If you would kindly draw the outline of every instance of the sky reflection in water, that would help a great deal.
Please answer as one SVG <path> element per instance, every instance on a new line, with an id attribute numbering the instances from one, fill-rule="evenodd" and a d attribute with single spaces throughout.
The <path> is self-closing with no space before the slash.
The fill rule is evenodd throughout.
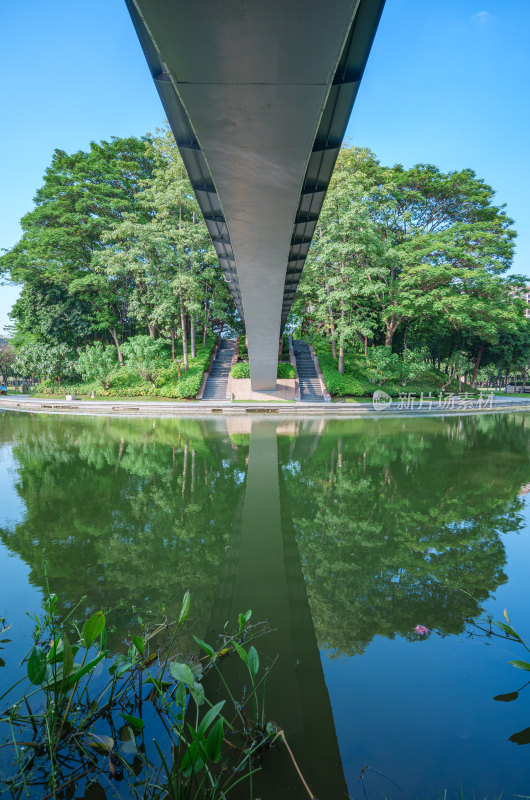
<path id="1" fill-rule="evenodd" d="M 450 798 L 463 786 L 464 796 L 530 795 L 529 750 L 508 739 L 530 725 L 530 687 L 511 702 L 493 701 L 493 696 L 518 690 L 527 674 L 509 667 L 508 660 L 525 656 L 513 643 L 471 636 L 467 622 L 485 608 L 500 619 L 506 606 L 514 623 L 530 639 L 528 572 L 528 511 L 525 500 L 530 477 L 529 432 L 524 414 L 440 419 L 261 421 L 257 419 L 161 420 L 48 417 L 4 413 L 0 419 L 0 610 L 18 631 L 23 652 L 31 628 L 22 611 L 37 608 L 45 581 L 43 555 L 49 581 L 65 609 L 85 595 L 82 613 L 115 606 L 111 644 L 118 650 L 136 615 L 157 617 L 163 604 L 176 606 L 187 587 L 192 591 L 193 629 L 210 636 L 239 611 L 252 607 L 257 617 L 269 616 L 277 630 L 262 646 L 271 656 L 280 653 L 271 684 L 269 714 L 285 728 L 310 785 L 318 797 L 364 796 L 358 776 L 365 765 L 364 788 L 367 798 L 434 798 L 447 787 Z M 294 777 L 282 772 L 273 754 L 274 766 L 263 779 L 263 796 L 302 796 Z M 0 676 L 16 668 L 8 661 Z"/>

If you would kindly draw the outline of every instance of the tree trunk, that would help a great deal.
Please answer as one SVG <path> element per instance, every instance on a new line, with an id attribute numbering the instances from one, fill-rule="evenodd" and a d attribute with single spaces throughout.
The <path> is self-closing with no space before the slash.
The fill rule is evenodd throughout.
<path id="1" fill-rule="evenodd" d="M 385 346 L 392 347 L 393 339 L 401 321 L 397 319 L 395 315 L 392 315 L 389 321 L 385 321 L 386 332 L 385 333 Z"/>
<path id="2" fill-rule="evenodd" d="M 119 341 L 115 326 L 109 330 L 114 341 L 116 347 L 119 364 L 123 366 L 124 361 L 123 359 L 123 355 L 121 352 Z"/>
<path id="3" fill-rule="evenodd" d="M 203 345 L 205 346 L 206 345 L 207 337 L 207 333 L 209 318 L 209 303 L 208 298 L 206 295 L 205 304 L 205 319 L 203 333 Z"/>
<path id="4" fill-rule="evenodd" d="M 522 374 L 523 378 L 522 383 L 523 394 L 526 386 L 526 365 L 523 369 Z"/>
<path id="5" fill-rule="evenodd" d="M 153 340 L 156 340 L 156 331 L 155 326 L 150 323 L 148 323 L 148 326 L 149 334 Z"/>
<path id="6" fill-rule="evenodd" d="M 341 327 L 340 338 L 339 355 L 338 370 L 340 374 L 344 374 L 344 323 L 345 315 L 344 302 L 345 301 L 341 300 Z"/>
<path id="7" fill-rule="evenodd" d="M 187 372 L 189 368 L 188 355 L 188 342 L 187 331 L 186 318 L 184 310 L 184 305 L 183 301 L 182 294 L 179 294 L 180 308 L 180 313 L 182 334 L 183 356 L 184 370 Z"/>
<path id="8" fill-rule="evenodd" d="M 337 357 L 337 351 L 336 340 L 334 337 L 332 340 L 332 356 L 335 360 Z"/>
<path id="9" fill-rule="evenodd" d="M 409 326 L 407 325 L 405 329 L 404 338 L 404 352 L 406 352 L 407 348 L 407 335 Z"/>
<path id="10" fill-rule="evenodd" d="M 171 353 L 172 361 L 176 360 L 175 359 L 175 330 L 173 327 L 171 330 Z"/>
<path id="11" fill-rule="evenodd" d="M 364 338 L 364 354 L 366 358 L 367 356 L 368 338 L 366 335 Z"/>
<path id="12" fill-rule="evenodd" d="M 338 371 L 340 374 L 344 374 L 344 348 L 342 342 L 341 343 L 339 347 L 339 352 Z"/>
<path id="13" fill-rule="evenodd" d="M 481 359 L 485 345 L 484 342 L 481 342 L 474 367 L 473 375 L 471 383 L 471 387 L 474 389 L 476 385 L 477 374 L 479 369 Z"/>
<path id="14" fill-rule="evenodd" d="M 190 318 L 191 348 L 191 358 L 196 358 L 196 322 L 193 316 Z"/>

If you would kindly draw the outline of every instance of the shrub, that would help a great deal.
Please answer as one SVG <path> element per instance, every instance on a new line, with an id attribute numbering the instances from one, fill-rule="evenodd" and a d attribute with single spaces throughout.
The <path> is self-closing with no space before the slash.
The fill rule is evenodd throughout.
<path id="1" fill-rule="evenodd" d="M 248 362 L 237 362 L 232 368 L 231 373 L 231 377 L 239 379 L 246 378 L 250 378 L 250 367 Z"/>
<path id="2" fill-rule="evenodd" d="M 288 363 L 279 363 L 278 366 L 277 377 L 287 379 L 296 379 L 296 368 L 292 364 Z"/>
<path id="3" fill-rule="evenodd" d="M 366 359 L 366 371 L 369 380 L 372 384 L 395 380 L 399 381 L 405 378 L 406 369 L 403 363 L 397 354 L 393 353 L 390 347 L 386 346 L 369 347 Z"/>
<path id="4" fill-rule="evenodd" d="M 96 342 L 84 351 L 80 350 L 76 366 L 77 371 L 85 381 L 99 381 L 104 388 L 108 389 L 110 385 L 109 376 L 116 368 L 118 362 L 116 348 L 111 345 L 105 346 L 100 342 Z"/>
<path id="5" fill-rule="evenodd" d="M 237 362 L 231 370 L 231 376 L 237 379 L 246 378 L 250 378 L 250 367 L 248 362 Z M 290 379 L 294 379 L 296 376 L 296 368 L 289 363 L 278 363 L 277 378 Z"/>
<path id="6" fill-rule="evenodd" d="M 162 339 L 154 340 L 149 335 L 141 335 L 131 338 L 122 346 L 122 350 L 125 360 L 125 366 L 138 372 L 143 379 L 151 382 L 155 381 L 159 370 L 169 361 L 170 356 L 168 342 Z"/>

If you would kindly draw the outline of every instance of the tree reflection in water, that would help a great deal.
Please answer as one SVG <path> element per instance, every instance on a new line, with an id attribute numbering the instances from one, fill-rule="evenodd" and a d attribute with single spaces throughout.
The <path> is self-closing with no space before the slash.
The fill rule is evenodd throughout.
<path id="1" fill-rule="evenodd" d="M 209 635 L 227 616 L 254 606 L 259 615 L 268 615 L 280 634 L 270 642 L 280 655 L 270 708 L 288 720 L 294 741 L 305 753 L 304 766 L 313 779 L 331 768 L 341 792 L 341 767 L 318 648 L 333 656 L 361 654 L 375 636 L 414 638 L 417 624 L 445 635 L 462 633 L 468 618 L 476 617 L 483 602 L 503 582 L 506 557 L 501 534 L 520 528 L 522 503 L 518 489 L 528 481 L 530 462 L 524 416 L 491 416 L 438 419 L 261 421 L 255 418 L 157 420 L 53 417 L 5 414 L 1 418 L 0 442 L 11 442 L 18 470 L 17 491 L 27 510 L 22 522 L 0 529 L 1 540 L 30 566 L 32 583 L 43 589 L 46 577 L 65 608 L 85 595 L 82 617 L 101 607 L 115 607 L 112 645 L 118 650 L 136 614 L 158 616 L 163 606 L 175 605 L 188 587 L 192 591 L 193 629 Z M 317 757 L 323 726 L 327 732 L 326 767 Z"/>

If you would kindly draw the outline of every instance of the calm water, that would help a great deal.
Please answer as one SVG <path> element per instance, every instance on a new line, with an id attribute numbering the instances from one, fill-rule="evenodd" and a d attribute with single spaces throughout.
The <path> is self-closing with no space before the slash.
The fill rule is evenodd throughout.
<path id="1" fill-rule="evenodd" d="M 135 616 L 159 618 L 163 605 L 175 611 L 186 588 L 192 591 L 192 628 L 208 640 L 239 612 L 252 607 L 255 618 L 269 618 L 277 631 L 260 642 L 260 649 L 279 656 L 269 688 L 268 715 L 284 728 L 309 784 L 319 799 L 365 796 L 358 777 L 365 766 L 364 789 L 369 800 L 423 800 L 440 796 L 488 798 L 530 796 L 530 745 L 530 704 L 530 686 L 513 702 L 494 701 L 494 696 L 519 690 L 527 675 L 506 663 L 525 654 L 514 643 L 482 637 L 470 622 L 485 609 L 499 619 L 507 606 L 513 623 L 530 640 L 530 524 L 526 493 L 530 488 L 530 419 L 522 414 L 442 419 L 263 421 L 259 419 L 163 420 L 80 418 L 4 413 L 0 417 L 0 612 L 12 625 L 13 644 L 0 651 L 0 685 L 18 673 L 17 660 L 27 648 L 32 627 L 24 612 L 39 610 L 46 574 L 64 609 L 86 595 L 82 614 L 113 607 L 111 645 L 118 651 Z M 271 752 L 262 780 L 262 799 L 306 797 L 288 765 Z M 432 631 L 427 638 L 414 634 L 416 624 Z"/>

